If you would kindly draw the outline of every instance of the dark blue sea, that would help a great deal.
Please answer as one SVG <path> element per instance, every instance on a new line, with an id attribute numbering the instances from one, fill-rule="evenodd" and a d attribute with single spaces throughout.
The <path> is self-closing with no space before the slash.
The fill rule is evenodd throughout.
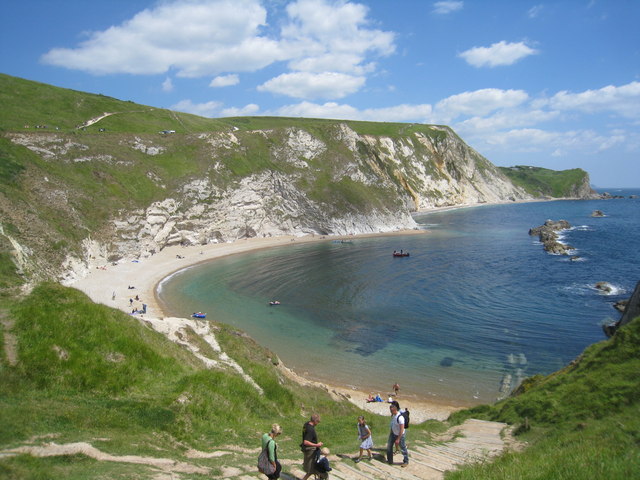
<path id="1" fill-rule="evenodd" d="M 627 197 L 640 191 L 611 189 L 610 194 L 625 195 L 625 199 L 544 202 L 483 206 L 416 215 L 416 219 L 426 234 L 352 239 L 352 243 L 335 243 L 329 236 L 325 242 L 286 246 L 223 258 L 176 273 L 162 284 L 158 295 L 166 311 L 178 317 L 204 310 L 210 319 L 237 326 L 274 352 L 291 368 L 319 380 L 386 394 L 397 380 L 404 392 L 446 403 L 463 406 L 494 401 L 528 376 L 556 371 L 578 356 L 586 346 L 605 339 L 600 324 L 620 318 L 612 304 L 629 297 L 640 278 L 640 200 Z M 569 221 L 573 227 L 563 233 L 564 242 L 575 247 L 578 261 L 545 253 L 537 238 L 528 236 L 528 230 L 549 219 Z M 605 295 L 593 286 L 603 280 L 614 286 L 613 292 Z M 409 258 L 392 258 L 392 251 L 402 249 L 411 253 Z M 601 219 L 590 216 L 596 208 L 607 215 Z M 268 301 L 279 299 L 280 306 L 270 307 Z"/>

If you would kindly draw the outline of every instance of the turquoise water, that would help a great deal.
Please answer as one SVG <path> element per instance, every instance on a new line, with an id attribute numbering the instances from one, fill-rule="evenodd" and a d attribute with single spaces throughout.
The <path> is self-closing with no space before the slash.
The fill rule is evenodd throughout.
<path id="1" fill-rule="evenodd" d="M 184 317 L 194 311 L 206 311 L 210 319 L 235 325 L 278 354 L 287 365 L 320 380 L 386 394 L 396 380 L 405 392 L 460 406 L 495 401 L 505 381 L 513 388 L 522 378 L 538 373 L 546 374 L 563 367 L 591 343 L 604 339 L 600 326 L 603 321 L 620 318 L 611 304 L 629 296 L 640 276 L 640 199 L 564 201 L 478 207 L 419 215 L 416 219 L 429 234 L 354 239 L 352 244 L 338 244 L 331 241 L 288 246 L 228 257 L 184 270 L 164 282 L 158 295 L 167 312 Z M 565 257 L 548 255 L 527 230 L 549 219 L 566 219 L 575 227 L 564 233 L 565 241 L 577 248 L 581 261 L 571 262 Z M 612 295 L 603 295 L 592 286 L 599 281 L 608 281 L 616 287 Z M 397 248 L 412 252 L 409 258 L 393 258 L 391 252 Z M 591 218 L 594 209 L 605 211 L 606 218 Z M 274 298 L 282 302 L 278 307 L 267 306 Z M 627 195 L 639 191 L 610 192 Z"/>

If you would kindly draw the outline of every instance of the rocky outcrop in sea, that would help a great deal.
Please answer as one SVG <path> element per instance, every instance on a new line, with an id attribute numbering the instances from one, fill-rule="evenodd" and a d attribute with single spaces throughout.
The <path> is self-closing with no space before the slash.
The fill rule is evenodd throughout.
<path id="1" fill-rule="evenodd" d="M 559 241 L 559 237 L 557 232 L 569 229 L 572 226 L 565 220 L 560 220 L 556 221 L 552 220 L 548 220 L 542 225 L 529 230 L 529 235 L 534 236 L 538 236 L 546 251 L 551 254 L 560 255 L 569 255 L 570 251 L 575 250 L 572 246 L 563 243 Z"/>

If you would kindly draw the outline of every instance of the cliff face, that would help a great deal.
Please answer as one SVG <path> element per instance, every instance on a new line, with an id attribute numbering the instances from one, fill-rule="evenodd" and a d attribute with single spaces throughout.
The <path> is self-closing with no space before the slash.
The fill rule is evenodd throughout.
<path id="1" fill-rule="evenodd" d="M 357 133 L 348 123 L 325 122 L 312 128 L 292 127 L 243 131 L 234 126 L 225 130 L 181 135 L 73 135 L 62 133 L 7 133 L 15 149 L 28 149 L 33 160 L 32 173 L 36 178 L 29 189 L 23 177 L 23 192 L 32 206 L 52 216 L 32 222 L 5 196 L 3 214 L 16 233 L 11 240 L 24 241 L 20 264 L 28 270 L 26 252 L 50 254 L 49 270 L 63 262 L 64 277 L 70 281 L 94 266 L 119 259 L 145 257 L 170 245 L 188 245 L 230 241 L 255 236 L 373 233 L 415 228 L 411 212 L 435 207 L 528 199 L 533 197 L 511 183 L 498 169 L 472 149 L 447 127 L 418 126 L 406 133 L 379 135 Z M 40 229 L 41 240 L 60 219 L 71 232 L 55 231 L 48 242 L 30 242 L 26 232 Z M 60 237 L 59 254 L 43 251 L 54 238 Z"/>

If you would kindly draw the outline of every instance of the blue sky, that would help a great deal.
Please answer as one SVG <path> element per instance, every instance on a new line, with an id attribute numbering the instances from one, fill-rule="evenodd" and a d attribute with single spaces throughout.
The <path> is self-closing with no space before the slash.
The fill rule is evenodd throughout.
<path id="1" fill-rule="evenodd" d="M 72 0 L 6 0 L 0 20 L 0 72 L 59 86 L 211 117 L 246 115 L 276 115 L 446 124 L 452 126 L 464 140 L 498 166 L 532 165 L 559 170 L 579 167 L 588 171 L 597 187 L 640 187 L 640 0 L 583 0 L 535 1 L 513 0 L 162 0 L 105 0 L 100 2 Z"/>

